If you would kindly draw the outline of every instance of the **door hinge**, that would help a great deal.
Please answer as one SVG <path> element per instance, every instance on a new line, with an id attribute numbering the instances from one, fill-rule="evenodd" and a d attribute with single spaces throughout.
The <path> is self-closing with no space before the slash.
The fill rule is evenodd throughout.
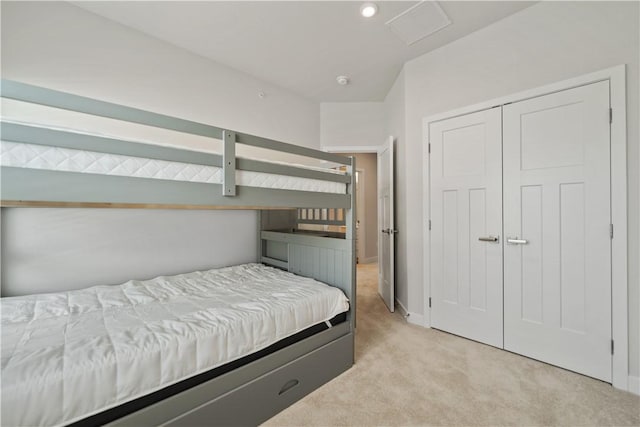
<path id="1" fill-rule="evenodd" d="M 611 107 L 609 110 L 609 118 L 610 124 L 612 123 L 613 113 L 613 111 Z"/>
<path id="2" fill-rule="evenodd" d="M 431 223 L 431 220 L 429 220 L 428 223 L 428 228 L 430 231 L 432 227 Z"/>
<path id="3" fill-rule="evenodd" d="M 610 224 L 610 239 L 613 239 L 614 235 L 614 229 L 613 224 Z"/>
<path id="4" fill-rule="evenodd" d="M 429 308 L 431 308 L 432 305 L 431 298 L 430 296 L 428 299 Z"/>
<path id="5" fill-rule="evenodd" d="M 611 354 L 614 355 L 614 341 L 612 338 L 611 343 Z"/>
<path id="6" fill-rule="evenodd" d="M 430 155 L 431 151 L 431 145 L 432 144 L 428 143 L 428 152 Z"/>

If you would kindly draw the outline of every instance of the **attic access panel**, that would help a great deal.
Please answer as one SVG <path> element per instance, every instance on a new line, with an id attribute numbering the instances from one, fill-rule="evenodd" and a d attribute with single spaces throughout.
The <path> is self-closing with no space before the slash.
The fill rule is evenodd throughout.
<path id="1" fill-rule="evenodd" d="M 409 46 L 444 28 L 450 25 L 452 22 L 441 7 L 436 1 L 423 1 L 408 9 L 399 15 L 386 22 L 386 25 L 402 40 Z"/>

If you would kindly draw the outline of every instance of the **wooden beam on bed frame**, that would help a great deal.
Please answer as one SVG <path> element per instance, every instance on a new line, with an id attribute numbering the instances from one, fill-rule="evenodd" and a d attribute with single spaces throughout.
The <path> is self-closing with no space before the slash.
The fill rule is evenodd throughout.
<path id="1" fill-rule="evenodd" d="M 98 202 L 94 203 L 88 202 L 59 202 L 37 201 L 26 201 L 0 200 L 0 207 L 5 208 L 91 208 L 106 209 L 110 208 L 115 209 L 166 209 L 199 210 L 293 210 L 297 209 L 290 207 L 270 207 L 252 206 L 230 205 L 226 206 L 222 205 L 197 205 L 175 204 L 152 204 L 130 203 L 106 203 Z"/>

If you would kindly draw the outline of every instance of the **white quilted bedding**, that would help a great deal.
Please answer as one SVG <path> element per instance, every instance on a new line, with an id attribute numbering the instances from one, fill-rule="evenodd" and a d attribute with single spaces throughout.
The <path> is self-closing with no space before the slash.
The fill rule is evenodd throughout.
<path id="1" fill-rule="evenodd" d="M 122 176 L 220 184 L 223 180 L 223 168 L 216 167 L 112 154 L 24 143 L 0 141 L 0 164 L 4 166 L 72 172 Z M 273 174 L 239 170 L 235 172 L 237 185 L 266 188 L 344 194 L 346 190 L 346 184 L 335 182 Z M 300 165 L 291 165 L 296 167 L 333 172 L 337 171 Z"/>
<path id="2" fill-rule="evenodd" d="M 57 425 L 70 423 L 133 399 L 257 351 L 310 326 L 327 320 L 348 309 L 348 300 L 338 288 L 259 264 L 246 264 L 237 266 L 141 281 L 132 281 L 116 286 L 98 286 L 76 291 L 1 299 L 2 337 L 2 425 Z"/>

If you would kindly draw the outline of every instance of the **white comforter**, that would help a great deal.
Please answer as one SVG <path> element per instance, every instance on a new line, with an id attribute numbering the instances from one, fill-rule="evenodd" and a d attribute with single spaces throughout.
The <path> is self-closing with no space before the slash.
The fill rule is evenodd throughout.
<path id="1" fill-rule="evenodd" d="M 348 309 L 348 301 L 340 289 L 259 264 L 248 264 L 238 266 L 142 281 L 131 281 L 118 286 L 98 286 L 76 291 L 1 299 L 2 335 L 2 425 L 57 425 L 78 420 L 257 351 L 310 326 L 327 320 Z"/>

